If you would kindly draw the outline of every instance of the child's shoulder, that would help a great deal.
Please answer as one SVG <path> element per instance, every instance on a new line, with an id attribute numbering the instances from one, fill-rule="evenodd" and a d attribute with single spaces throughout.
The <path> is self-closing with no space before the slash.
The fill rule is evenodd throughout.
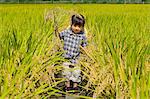
<path id="1" fill-rule="evenodd" d="M 67 28 L 65 29 L 61 32 L 66 32 L 64 33 L 70 32 L 70 28 Z"/>

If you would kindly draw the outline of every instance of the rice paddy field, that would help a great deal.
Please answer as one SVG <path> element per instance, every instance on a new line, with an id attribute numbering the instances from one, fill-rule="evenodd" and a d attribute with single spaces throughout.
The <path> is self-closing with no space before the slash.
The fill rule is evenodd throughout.
<path id="1" fill-rule="evenodd" d="M 46 99 L 53 96 L 58 97 L 65 93 L 62 85 L 64 81 L 64 78 L 55 77 L 62 71 L 62 64 L 65 60 L 61 56 L 63 52 L 61 46 L 59 39 L 55 36 L 54 31 L 56 24 L 59 32 L 68 27 L 70 23 L 70 16 L 74 13 L 82 13 L 86 18 L 86 23 L 85 27 L 87 31 L 88 45 L 86 50 L 82 52 L 80 63 L 82 70 L 82 81 L 79 85 L 80 89 L 80 93 L 75 97 L 86 99 L 96 98 L 97 99 L 103 98 L 120 99 L 150 99 L 150 26 L 150 4 L 52 4 L 0 4 L 0 99 L 31 99 L 29 98 L 37 99 L 42 98 Z M 51 13 L 55 14 L 55 22 L 51 17 Z M 51 20 L 46 21 L 48 15 Z"/>

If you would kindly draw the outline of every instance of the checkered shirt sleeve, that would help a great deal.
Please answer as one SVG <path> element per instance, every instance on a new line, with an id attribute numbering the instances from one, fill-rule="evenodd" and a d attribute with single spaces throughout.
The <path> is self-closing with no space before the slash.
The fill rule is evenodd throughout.
<path id="1" fill-rule="evenodd" d="M 59 34 L 59 38 L 62 40 L 64 40 L 65 32 L 66 34 L 67 30 L 65 30 L 60 33 Z"/>
<path id="2" fill-rule="evenodd" d="M 87 39 L 85 35 L 82 36 L 82 41 L 81 45 L 82 47 L 86 47 L 87 45 Z"/>

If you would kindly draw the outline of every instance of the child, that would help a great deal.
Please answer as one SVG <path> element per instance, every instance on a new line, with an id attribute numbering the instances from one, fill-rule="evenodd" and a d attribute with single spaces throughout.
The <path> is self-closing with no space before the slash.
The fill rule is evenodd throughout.
<path id="1" fill-rule="evenodd" d="M 64 62 L 63 65 L 63 73 L 62 73 L 67 80 L 66 83 L 66 91 L 73 90 L 78 90 L 77 84 L 81 81 L 80 73 L 81 73 L 80 67 L 76 64 L 78 64 L 78 60 L 80 55 L 80 46 L 84 47 L 87 46 L 87 41 L 85 36 L 84 27 L 85 21 L 84 16 L 80 14 L 76 14 L 71 17 L 71 26 L 67 29 L 63 31 L 59 34 L 60 39 L 63 41 L 63 46 L 64 52 L 63 57 L 69 61 L 70 62 Z M 73 87 L 71 87 L 70 81 L 74 82 L 73 83 Z"/>

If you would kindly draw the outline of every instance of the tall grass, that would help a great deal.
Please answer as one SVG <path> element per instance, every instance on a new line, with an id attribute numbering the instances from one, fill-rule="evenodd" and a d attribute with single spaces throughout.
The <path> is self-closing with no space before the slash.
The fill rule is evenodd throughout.
<path id="1" fill-rule="evenodd" d="M 122 6 L 118 5 L 119 10 L 114 7 L 115 11 L 112 8 L 111 12 L 106 12 L 110 10 L 110 8 L 106 8 L 105 12 L 99 13 L 103 10 L 93 12 L 91 16 L 90 13 L 86 13 L 88 17 L 88 20 L 87 27 L 89 31 L 89 35 L 93 35 L 91 37 L 92 42 L 89 45 L 89 51 L 91 47 L 91 49 L 90 53 L 95 57 L 96 64 L 92 65 L 93 70 L 87 63 L 87 67 L 89 68 L 89 73 L 91 74 L 89 77 L 89 83 L 94 83 L 92 82 L 99 81 L 92 85 L 96 85 L 95 95 L 98 96 L 102 97 L 131 98 L 149 98 L 149 84 L 148 86 L 149 81 L 150 80 L 146 78 L 149 76 L 148 68 L 150 63 L 146 64 L 149 59 L 149 24 L 149 19 L 148 17 L 150 14 L 146 9 L 144 11 L 144 6 L 141 6 L 142 10 L 142 13 L 138 12 L 139 11 L 136 5 L 131 6 L 129 5 L 124 6 L 126 8 L 122 8 L 123 4 Z M 92 47 L 93 43 L 93 41 L 96 47 L 94 48 Z M 143 88 L 143 85 L 145 85 L 145 88 Z M 128 11 L 125 10 L 130 10 Z"/>
<path id="2" fill-rule="evenodd" d="M 54 73 L 61 71 L 61 63 L 64 61 L 61 57 L 62 52 L 59 48 L 57 40 L 54 36 L 54 30 L 53 25 L 55 24 L 51 21 L 45 23 L 44 16 L 45 11 L 54 7 L 58 6 L 68 11 L 73 11 L 81 13 L 86 17 L 86 25 L 88 40 L 88 45 L 86 53 L 82 54 L 80 62 L 82 67 L 83 79 L 82 83 L 79 85 L 82 89 L 80 94 L 84 98 L 88 98 L 84 96 L 99 98 L 121 98 L 148 99 L 150 96 L 150 40 L 149 41 L 150 35 L 150 12 L 149 14 L 150 6 L 148 5 L 80 5 L 77 4 L 73 5 L 1 5 L 0 10 L 0 24 L 1 22 L 0 31 L 0 74 L 0 94 L 1 98 L 46 98 L 53 95 L 60 95 L 57 93 L 64 93 L 61 88 L 56 90 L 55 87 L 65 79 L 61 79 L 57 80 L 54 76 Z M 63 10 L 58 11 L 58 20 L 61 16 L 59 23 L 59 31 L 63 30 L 64 28 L 68 27 L 69 21 L 69 14 L 67 14 L 62 17 L 61 14 Z"/>

